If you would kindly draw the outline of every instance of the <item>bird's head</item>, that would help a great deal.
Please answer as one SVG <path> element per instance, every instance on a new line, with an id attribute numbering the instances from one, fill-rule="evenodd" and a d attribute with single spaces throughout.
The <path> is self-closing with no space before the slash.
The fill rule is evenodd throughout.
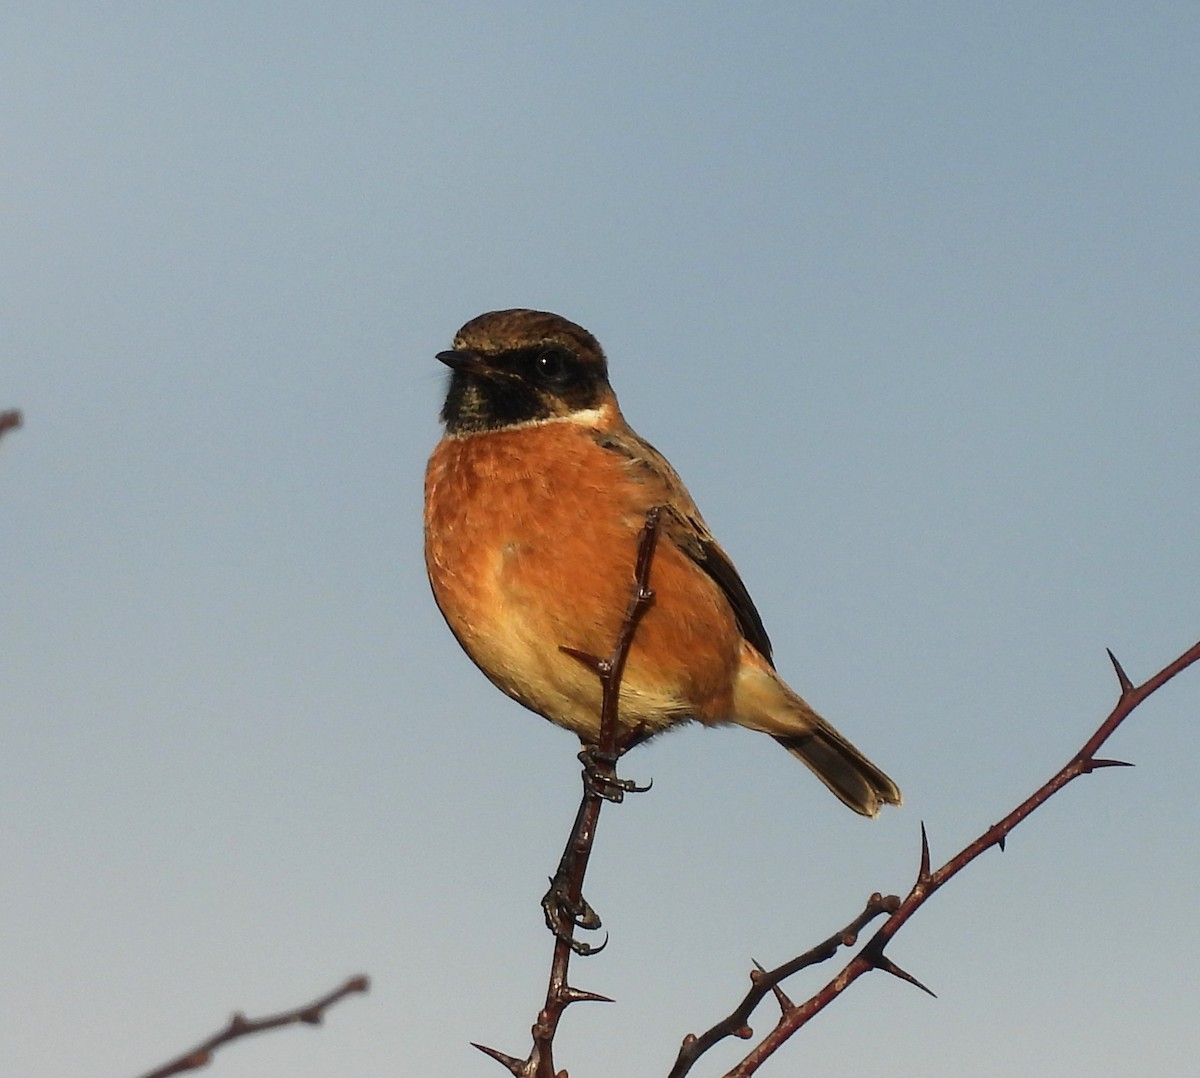
<path id="1" fill-rule="evenodd" d="M 452 349 L 436 355 L 452 372 L 441 416 L 449 435 L 459 435 L 510 428 L 558 419 L 597 420 L 607 404 L 616 405 L 609 384 L 605 356 L 597 340 L 581 327 L 555 314 L 525 309 L 511 309 L 485 313 L 466 323 L 454 338 Z"/>

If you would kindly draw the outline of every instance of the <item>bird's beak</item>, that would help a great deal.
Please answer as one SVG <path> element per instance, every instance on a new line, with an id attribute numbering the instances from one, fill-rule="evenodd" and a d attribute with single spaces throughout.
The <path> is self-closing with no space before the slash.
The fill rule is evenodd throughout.
<path id="1" fill-rule="evenodd" d="M 464 350 L 449 350 L 437 353 L 436 358 L 455 371 L 479 376 L 486 375 L 490 369 L 485 360 L 476 352 Z"/>

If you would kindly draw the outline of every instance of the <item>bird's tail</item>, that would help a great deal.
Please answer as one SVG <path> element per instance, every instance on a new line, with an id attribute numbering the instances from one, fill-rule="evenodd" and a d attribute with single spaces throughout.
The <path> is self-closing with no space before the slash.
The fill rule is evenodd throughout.
<path id="1" fill-rule="evenodd" d="M 897 785 L 786 685 L 762 656 L 747 643 L 735 682 L 732 720 L 739 725 L 768 734 L 808 766 L 821 781 L 848 807 L 865 816 L 876 817 L 884 804 L 901 805 L 902 797 Z"/>
<path id="2" fill-rule="evenodd" d="M 826 721 L 810 711 L 816 721 L 812 728 L 802 733 L 775 736 L 775 740 L 809 767 L 818 778 L 846 805 L 860 814 L 871 817 L 877 816 L 883 804 L 902 804 L 902 795 L 897 785 Z"/>

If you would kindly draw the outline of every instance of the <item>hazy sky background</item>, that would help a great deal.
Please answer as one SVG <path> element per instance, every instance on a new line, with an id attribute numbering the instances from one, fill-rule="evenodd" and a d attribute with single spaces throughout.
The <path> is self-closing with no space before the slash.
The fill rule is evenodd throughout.
<path id="1" fill-rule="evenodd" d="M 1106 645 L 1139 682 L 1200 638 L 1200 68 L 1200 7 L 1193 3 L 495 4 L 64 4 L 37 0 L 0 12 L 0 407 L 22 407 L 27 425 L 0 444 L 0 1073 L 25 1078 L 136 1075 L 203 1038 L 238 1008 L 255 1015 L 301 1003 L 363 970 L 375 987 L 331 1013 L 325 1027 L 275 1033 L 222 1051 L 213 1078 L 502 1074 L 468 1040 L 525 1055 L 552 945 L 537 906 L 578 800 L 574 742 L 495 692 L 459 652 L 429 596 L 421 556 L 421 485 L 446 375 L 433 358 L 466 319 L 497 306 L 541 306 L 581 322 L 603 341 L 626 416 L 676 463 L 757 600 L 784 675 L 901 783 L 907 804 L 873 824 L 853 816 L 770 740 L 738 731 L 684 730 L 636 753 L 623 768 L 655 789 L 604 816 L 587 892 L 613 936 L 606 954 L 577 964 L 575 982 L 619 1001 L 567 1012 L 556 1058 L 576 1078 L 664 1075 L 681 1038 L 725 1014 L 744 991 L 750 959 L 780 963 L 848 921 L 872 890 L 908 890 L 925 821 L 938 864 L 1011 808 L 1073 753 L 1116 700 Z M 1200 668 L 1169 685 L 1109 745 L 1138 766 L 1080 780 L 932 901 L 890 951 L 940 999 L 870 976 L 791 1043 L 763 1074 L 950 1076 L 1193 1074 L 1198 1052 Z M 715 1051 L 696 1076 L 722 1074 L 746 1048 Z M 787 985 L 801 999 L 835 972 L 828 966 Z"/>

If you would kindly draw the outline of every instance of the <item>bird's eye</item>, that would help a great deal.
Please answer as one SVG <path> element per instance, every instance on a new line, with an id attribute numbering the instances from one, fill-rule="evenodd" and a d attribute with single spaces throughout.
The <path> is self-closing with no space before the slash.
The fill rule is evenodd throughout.
<path id="1" fill-rule="evenodd" d="M 568 356 L 556 349 L 549 349 L 538 354 L 534 362 L 534 369 L 539 380 L 544 384 L 554 386 L 562 386 L 572 379 L 573 369 Z"/>

